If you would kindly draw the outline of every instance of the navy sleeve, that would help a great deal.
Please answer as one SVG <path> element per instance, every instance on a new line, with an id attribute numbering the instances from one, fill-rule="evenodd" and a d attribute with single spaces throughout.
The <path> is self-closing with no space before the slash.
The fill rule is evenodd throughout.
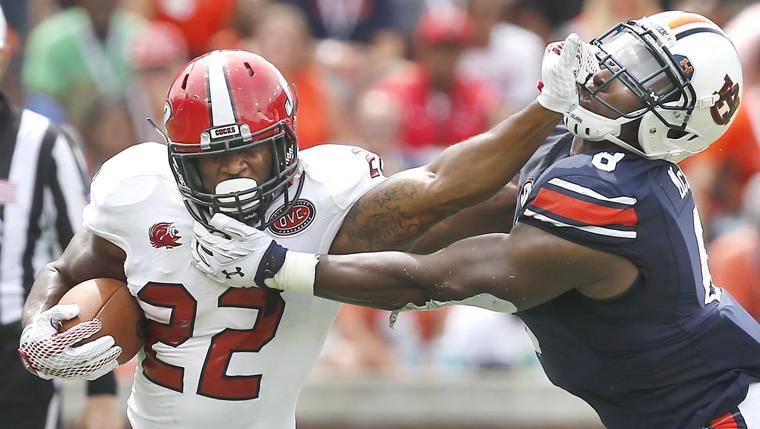
<path id="1" fill-rule="evenodd" d="M 567 240 L 595 249 L 628 257 L 634 256 L 635 249 L 633 245 L 638 235 L 637 228 L 639 223 L 638 202 L 634 195 L 628 195 L 618 190 L 613 184 L 597 175 L 592 174 L 572 173 L 558 169 L 550 169 L 533 186 L 518 218 L 518 222 L 529 224 Z"/>

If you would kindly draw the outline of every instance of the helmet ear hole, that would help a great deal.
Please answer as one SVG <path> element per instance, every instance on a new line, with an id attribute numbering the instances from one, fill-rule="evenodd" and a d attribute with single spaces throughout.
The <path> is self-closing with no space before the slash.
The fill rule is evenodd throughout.
<path id="1" fill-rule="evenodd" d="M 667 138 L 676 140 L 684 137 L 688 134 L 690 134 L 688 132 L 675 129 L 669 129 L 667 132 Z M 695 135 L 691 135 L 693 136 L 688 140 L 690 140 L 696 137 Z"/>

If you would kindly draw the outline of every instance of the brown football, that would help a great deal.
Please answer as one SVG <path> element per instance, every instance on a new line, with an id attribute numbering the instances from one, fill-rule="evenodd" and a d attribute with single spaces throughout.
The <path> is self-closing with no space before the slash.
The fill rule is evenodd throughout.
<path id="1" fill-rule="evenodd" d="M 72 319 L 63 321 L 59 330 L 61 333 L 82 322 L 89 321 L 96 318 L 100 320 L 102 324 L 100 331 L 76 344 L 81 345 L 110 334 L 123 350 L 117 360 L 120 365 L 130 360 L 139 350 L 143 346 L 145 338 L 145 321 L 143 313 L 136 300 L 130 293 L 126 284 L 118 280 L 106 278 L 99 278 L 85 281 L 73 287 L 60 299 L 59 304 L 78 304 L 80 308 L 80 314 Z"/>

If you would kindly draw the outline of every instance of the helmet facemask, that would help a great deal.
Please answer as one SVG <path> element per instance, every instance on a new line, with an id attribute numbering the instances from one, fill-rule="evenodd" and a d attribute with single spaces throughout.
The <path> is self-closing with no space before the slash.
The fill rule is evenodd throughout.
<path id="1" fill-rule="evenodd" d="M 295 204 L 303 185 L 301 180 L 293 191 L 290 186 L 300 173 L 300 164 L 298 160 L 296 138 L 290 126 L 283 120 L 276 124 L 252 134 L 246 124 L 234 124 L 227 127 L 217 127 L 203 132 L 199 144 L 177 144 L 169 141 L 169 161 L 180 192 L 184 198 L 187 208 L 195 220 L 200 222 L 210 229 L 209 220 L 216 213 L 222 213 L 263 230 L 278 219 L 266 220 L 266 212 L 272 202 L 280 196 L 284 195 L 285 213 Z M 231 152 L 249 150 L 260 145 L 270 145 L 272 155 L 272 172 L 269 178 L 260 185 L 250 180 L 252 186 L 229 192 L 208 191 L 202 182 L 198 162 L 205 157 L 216 156 Z M 221 128 L 229 128 L 236 135 L 232 138 L 211 139 L 210 136 Z"/>
<path id="2" fill-rule="evenodd" d="M 647 126 L 654 121 L 670 137 L 682 136 L 689 133 L 688 124 L 697 99 L 690 79 L 688 58 L 671 54 L 666 44 L 666 37 L 655 33 L 655 29 L 644 27 L 642 21 L 622 22 L 591 42 L 598 50 L 596 54 L 600 69 L 608 71 L 609 77 L 599 85 L 592 85 L 592 76 L 579 86 L 579 95 L 597 101 L 617 117 L 611 118 L 579 106 L 565 116 L 565 123 L 574 134 L 585 139 L 594 141 L 607 140 L 647 158 L 661 158 L 662 153 L 654 153 L 646 147 L 646 141 L 627 142 L 620 138 L 622 125 L 643 119 Z M 633 109 L 617 106 L 599 95 L 615 81 L 620 81 L 638 100 L 638 107 Z"/>

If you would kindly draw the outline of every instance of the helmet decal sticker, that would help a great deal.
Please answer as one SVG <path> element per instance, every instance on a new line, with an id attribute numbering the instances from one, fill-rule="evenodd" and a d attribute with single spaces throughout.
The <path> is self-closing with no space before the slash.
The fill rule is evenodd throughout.
<path id="1" fill-rule="evenodd" d="M 711 115 L 716 124 L 720 125 L 724 125 L 728 124 L 730 120 L 737 110 L 740 104 L 739 83 L 735 84 L 727 73 L 724 78 L 724 83 L 720 90 L 714 92 L 714 94 L 718 94 L 720 98 L 715 105 L 710 108 Z"/>
<path id="2" fill-rule="evenodd" d="M 171 105 L 168 100 L 164 102 L 163 115 L 163 121 L 165 128 L 170 118 L 171 120 L 172 110 Z"/>
<path id="3" fill-rule="evenodd" d="M 214 140 L 224 138 L 228 138 L 234 136 L 240 135 L 240 130 L 238 124 L 229 125 L 213 128 L 209 130 L 211 134 L 211 139 Z"/>
<path id="4" fill-rule="evenodd" d="M 688 79 L 692 78 L 694 71 L 694 69 L 688 57 L 681 55 L 676 54 L 673 55 L 675 62 L 680 68 Z"/>

